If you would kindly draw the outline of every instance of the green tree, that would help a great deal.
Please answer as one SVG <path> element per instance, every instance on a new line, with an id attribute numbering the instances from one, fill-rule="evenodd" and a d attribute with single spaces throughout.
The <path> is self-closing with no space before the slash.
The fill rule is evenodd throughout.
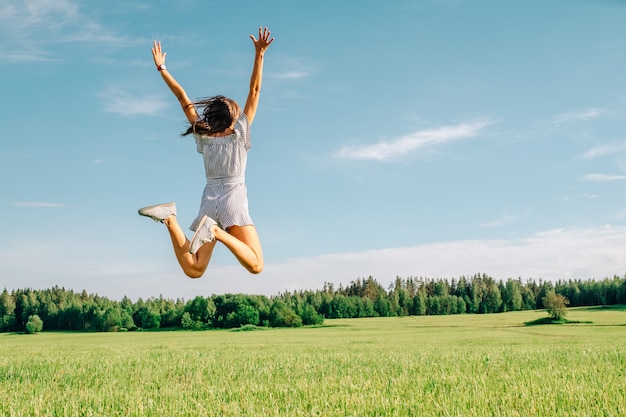
<path id="1" fill-rule="evenodd" d="M 148 307 L 144 307 L 139 312 L 141 319 L 141 327 L 147 329 L 151 329 L 153 328 L 158 329 L 160 326 L 161 318 L 160 313 Z"/>
<path id="2" fill-rule="evenodd" d="M 101 322 L 101 329 L 108 332 L 113 332 L 118 331 L 122 323 L 120 310 L 118 308 L 111 306 L 105 311 L 102 317 Z"/>
<path id="3" fill-rule="evenodd" d="M 215 305 L 207 299 L 201 296 L 196 296 L 193 300 L 189 301 L 185 307 L 185 312 L 188 312 L 192 320 L 207 324 L 212 321 L 215 310 Z"/>
<path id="4" fill-rule="evenodd" d="M 65 330 L 84 330 L 84 316 L 82 313 L 82 302 L 77 299 L 72 301 L 70 305 L 66 306 L 61 312 L 61 316 L 60 320 L 62 323 L 61 328 Z"/>
<path id="5" fill-rule="evenodd" d="M 555 291 L 565 296 L 570 302 L 570 306 L 578 306 L 582 305 L 582 299 L 581 295 L 582 293 L 579 286 L 581 281 L 569 280 L 567 283 L 563 282 L 559 282 L 555 287 Z"/>
<path id="6" fill-rule="evenodd" d="M 425 290 L 421 289 L 417 293 L 414 298 L 414 310 L 413 314 L 415 315 L 422 316 L 427 314 L 427 296 Z"/>
<path id="7" fill-rule="evenodd" d="M 302 326 L 302 320 L 295 312 L 295 311 L 284 302 L 280 300 L 275 300 L 270 309 L 270 314 L 269 319 L 271 327 L 298 327 Z"/>
<path id="8" fill-rule="evenodd" d="M 505 307 L 505 311 L 518 311 L 522 309 L 522 304 L 523 302 L 521 290 L 521 284 L 519 280 L 508 279 L 505 285 L 505 290 L 502 294 L 503 303 Z"/>
<path id="9" fill-rule="evenodd" d="M 457 305 L 455 296 L 447 295 L 439 297 L 440 309 L 440 314 L 445 315 L 456 314 L 456 309 Z"/>
<path id="10" fill-rule="evenodd" d="M 226 321 L 226 327 L 233 328 L 242 326 L 250 324 L 253 325 L 259 325 L 259 312 L 252 305 L 241 303 L 237 305 L 235 310 L 227 314 Z"/>
<path id="11" fill-rule="evenodd" d="M 384 288 L 370 275 L 367 279 L 363 281 L 363 296 L 369 298 L 372 302 L 376 302 L 380 296 L 385 294 Z"/>
<path id="12" fill-rule="evenodd" d="M 16 326 L 15 330 L 23 331 L 28 319 L 31 315 L 38 314 L 38 302 L 34 293 L 32 290 L 28 289 L 29 290 L 17 291 L 14 298 L 15 302 L 15 307 L 14 312 L 16 320 Z"/>
<path id="13" fill-rule="evenodd" d="M 535 308 L 536 303 L 535 294 L 530 286 L 526 285 L 521 288 L 522 302 L 522 310 L 531 310 Z"/>
<path id="14" fill-rule="evenodd" d="M 554 290 L 549 290 L 546 295 L 542 300 L 545 308 L 548 313 L 553 320 L 561 320 L 565 317 L 566 313 L 566 306 L 570 303 L 564 296 L 560 294 L 556 294 Z"/>
<path id="15" fill-rule="evenodd" d="M 466 311 L 466 303 L 462 297 L 457 297 L 457 314 L 464 314 Z"/>
<path id="16" fill-rule="evenodd" d="M 324 321 L 324 317 L 316 311 L 314 307 L 310 304 L 305 304 L 302 308 L 300 315 L 303 325 L 321 325 Z M 371 304 L 371 300 L 367 299 Z"/>
<path id="17" fill-rule="evenodd" d="M 357 316 L 357 308 L 353 302 L 353 298 L 344 296 L 343 294 L 336 294 L 334 298 L 331 303 L 332 318 L 353 318 Z"/>
<path id="18" fill-rule="evenodd" d="M 129 311 L 123 308 L 122 308 L 120 313 L 121 323 L 121 328 L 133 331 L 131 330 L 136 330 L 136 326 L 132 317 L 132 316 Z"/>
<path id="19" fill-rule="evenodd" d="M 320 292 L 318 291 L 314 291 L 316 292 L 309 291 L 307 294 L 306 299 L 306 303 L 314 308 L 316 312 L 320 312 L 322 304 L 322 296 Z"/>
<path id="20" fill-rule="evenodd" d="M 390 302 L 386 297 L 384 293 L 378 293 L 378 297 L 374 303 L 374 308 L 378 316 L 383 317 L 389 317 L 391 314 Z"/>
<path id="21" fill-rule="evenodd" d="M 36 314 L 29 316 L 25 327 L 25 333 L 28 334 L 34 334 L 42 331 L 43 329 L 43 322 L 40 317 Z"/>
<path id="22" fill-rule="evenodd" d="M 427 314 L 430 315 L 440 315 L 444 314 L 441 309 L 440 297 L 438 296 L 432 296 L 427 298 Z"/>
<path id="23" fill-rule="evenodd" d="M 215 308 L 213 323 L 215 327 L 222 328 L 229 328 L 238 327 L 247 324 L 259 325 L 260 319 L 259 310 L 257 309 L 258 301 L 255 297 L 238 294 L 228 294 L 226 295 L 213 297 L 213 301 Z"/>
<path id="24" fill-rule="evenodd" d="M 42 308 L 41 313 L 40 311 L 40 316 L 46 325 L 46 328 L 50 330 L 58 330 L 58 318 L 59 310 L 56 303 L 52 301 L 49 301 L 41 304 Z"/>
<path id="25" fill-rule="evenodd" d="M 5 288 L 0 296 L 0 332 L 4 332 L 9 331 L 14 329 L 15 323 L 15 317 L 14 313 L 16 305 L 12 295 L 8 293 Z"/>
<path id="26" fill-rule="evenodd" d="M 376 310 L 375 310 L 373 301 L 367 297 L 362 297 L 360 298 L 356 297 L 352 297 L 355 301 L 358 306 L 358 317 L 373 317 L 377 316 Z M 304 316 L 303 319 L 304 321 Z"/>
<path id="27" fill-rule="evenodd" d="M 161 296 L 156 302 L 159 307 L 159 311 L 161 316 L 161 328 L 172 327 L 176 327 L 180 326 L 182 314 L 184 310 L 184 304 L 180 303 L 177 303 L 170 299 L 165 299 Z"/>
<path id="28" fill-rule="evenodd" d="M 434 284 L 434 294 L 432 295 L 443 297 L 443 296 L 447 296 L 449 293 L 449 287 L 447 281 L 440 279 L 441 280 L 437 280 Z"/>
<path id="29" fill-rule="evenodd" d="M 184 329 L 188 329 L 192 328 L 194 321 L 191 317 L 190 313 L 188 312 L 184 312 L 181 318 L 181 325 Z"/>
<path id="30" fill-rule="evenodd" d="M 472 276 L 469 286 L 469 313 L 484 313 L 484 311 L 480 311 L 482 300 L 483 295 L 486 289 L 484 284 L 479 275 Z"/>
<path id="31" fill-rule="evenodd" d="M 487 314 L 499 312 L 502 304 L 502 299 L 499 287 L 495 280 L 483 273 L 482 279 L 482 287 L 483 291 L 480 304 L 479 305 L 479 313 L 483 313 Z"/>
<path id="32" fill-rule="evenodd" d="M 543 300 L 551 290 L 553 292 L 555 291 L 552 282 L 548 281 L 543 281 L 545 282 L 540 281 L 539 285 L 536 290 L 536 295 L 535 299 L 536 303 L 534 309 L 542 309 L 546 307 L 543 303 Z"/>

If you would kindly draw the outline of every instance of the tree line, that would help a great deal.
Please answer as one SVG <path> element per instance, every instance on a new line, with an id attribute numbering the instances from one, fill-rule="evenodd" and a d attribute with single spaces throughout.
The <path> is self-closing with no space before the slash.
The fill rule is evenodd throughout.
<path id="1" fill-rule="evenodd" d="M 372 277 L 356 279 L 345 286 L 326 283 L 322 289 L 286 292 L 273 296 L 237 294 L 198 296 L 190 300 L 158 298 L 140 299 L 134 302 L 126 296 L 118 301 L 92 294 L 56 287 L 42 290 L 24 289 L 9 291 L 5 288 L 0 295 L 0 332 L 32 332 L 42 330 L 111 331 L 129 331 L 141 329 L 186 329 L 235 328 L 247 325 L 270 327 L 294 327 L 323 324 L 324 319 L 345 318 L 464 314 L 484 314 L 544 308 L 543 301 L 550 291 L 563 296 L 571 307 L 622 304 L 626 304 L 626 277 L 616 276 L 599 280 L 540 281 L 515 279 L 497 280 L 485 274 L 476 274 L 470 277 L 462 276 L 458 279 L 398 278 L 386 289 Z"/>

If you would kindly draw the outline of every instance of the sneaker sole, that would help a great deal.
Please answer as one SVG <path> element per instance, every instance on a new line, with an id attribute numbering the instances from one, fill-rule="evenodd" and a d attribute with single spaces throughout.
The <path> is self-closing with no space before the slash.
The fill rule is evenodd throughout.
<path id="1" fill-rule="evenodd" d="M 138 212 L 140 215 L 147 216 L 143 212 L 159 207 L 170 207 L 175 205 L 175 203 L 171 202 L 173 203 L 166 203 L 149 206 L 143 207 L 138 210 Z"/>
<path id="2" fill-rule="evenodd" d="M 208 216 L 204 215 L 201 220 L 191 240 L 190 241 L 190 247 L 189 252 L 193 254 L 194 254 L 198 251 L 196 249 L 196 252 L 192 252 L 191 250 L 192 244 L 196 237 L 198 233 L 201 229 L 208 219 Z"/>

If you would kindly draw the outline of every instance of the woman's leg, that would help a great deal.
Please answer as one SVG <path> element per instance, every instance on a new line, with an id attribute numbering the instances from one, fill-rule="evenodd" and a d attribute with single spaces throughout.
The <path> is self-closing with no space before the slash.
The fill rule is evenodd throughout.
<path id="1" fill-rule="evenodd" d="M 170 215 L 162 221 L 167 227 L 170 235 L 176 257 L 184 273 L 191 278 L 198 278 L 202 276 L 208 266 L 216 241 L 209 242 L 205 244 L 194 254 L 189 253 L 190 242 L 180 226 L 175 215 Z"/>
<path id="2" fill-rule="evenodd" d="M 211 229 L 216 239 L 224 244 L 234 255 L 238 260 L 250 273 L 255 274 L 262 272 L 264 265 L 262 250 L 260 241 L 255 226 L 251 225 L 243 226 L 232 226 L 226 231 L 214 225 Z M 202 245 L 201 249 L 210 244 L 215 242 L 215 241 Z"/>

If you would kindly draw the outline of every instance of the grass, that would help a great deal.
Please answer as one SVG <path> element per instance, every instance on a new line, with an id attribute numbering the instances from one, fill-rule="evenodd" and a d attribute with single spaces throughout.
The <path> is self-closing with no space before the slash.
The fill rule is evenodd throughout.
<path id="1" fill-rule="evenodd" d="M 523 325 L 544 316 L 545 312 L 514 312 L 506 314 L 331 320 L 323 327 L 258 331 L 152 332 L 126 333 L 43 333 L 36 335 L 0 335 L 0 416 L 402 416 L 625 416 L 626 412 L 626 313 L 623 307 L 615 309 L 569 309 L 567 318 L 582 323 L 557 326 Z"/>

